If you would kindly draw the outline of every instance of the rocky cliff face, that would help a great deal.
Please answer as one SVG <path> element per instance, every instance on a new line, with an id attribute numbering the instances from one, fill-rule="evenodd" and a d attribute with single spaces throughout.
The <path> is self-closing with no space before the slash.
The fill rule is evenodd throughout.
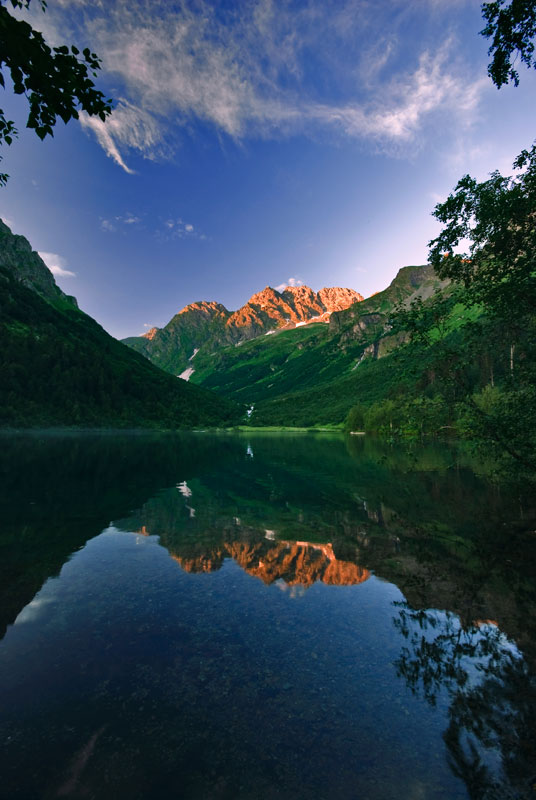
<path id="1" fill-rule="evenodd" d="M 218 318 L 225 318 L 230 314 L 222 304 L 212 301 L 199 301 L 188 305 L 179 312 L 174 319 L 181 318 L 188 318 L 191 324 L 202 329 L 204 322 Z"/>
<path id="2" fill-rule="evenodd" d="M 275 329 L 291 328 L 301 324 L 316 321 L 329 322 L 330 313 L 344 309 L 356 302 L 364 299 L 356 290 L 336 287 L 323 289 L 317 292 L 306 286 L 288 287 L 281 293 L 269 287 L 251 297 L 249 301 L 240 309 L 232 314 L 227 322 L 227 328 L 232 332 L 232 338 L 249 339 Z"/>
<path id="3" fill-rule="evenodd" d="M 8 226 L 0 219 L 0 266 L 7 270 L 19 283 L 36 292 L 51 303 L 66 303 L 77 309 L 76 299 L 63 293 L 57 285 L 51 272 L 37 252 L 33 251 L 31 245 L 25 237 L 13 234 Z"/>
<path id="4" fill-rule="evenodd" d="M 409 305 L 418 295 L 424 300 L 428 298 L 438 289 L 446 286 L 449 281 L 441 281 L 430 265 L 410 266 L 401 268 L 388 288 L 381 292 L 376 293 L 358 305 L 354 305 L 334 312 L 330 318 L 330 334 L 338 336 L 341 344 L 364 341 L 374 339 L 376 346 L 374 356 L 382 355 L 388 351 L 388 343 L 384 341 L 383 348 L 379 341 L 389 330 L 389 317 L 398 304 Z"/>
<path id="5" fill-rule="evenodd" d="M 157 333 L 159 329 L 157 327 L 153 327 L 145 333 L 141 335 L 150 341 L 154 338 Z"/>
<path id="6" fill-rule="evenodd" d="M 247 303 L 235 312 L 229 312 L 221 303 L 202 301 L 185 306 L 163 329 L 153 329 L 141 337 L 131 337 L 123 341 L 164 369 L 178 375 L 193 372 L 196 365 L 191 363 L 199 349 L 203 346 L 203 352 L 232 344 L 237 344 L 277 330 L 288 329 L 312 322 L 329 322 L 331 314 L 363 300 L 362 295 L 351 289 L 337 287 L 325 288 L 316 293 L 307 286 L 287 287 L 282 293 L 268 286 L 252 296 Z"/>
<path id="7" fill-rule="evenodd" d="M 351 289 L 336 287 L 330 287 L 319 290 L 318 296 L 320 301 L 329 313 L 340 311 L 349 307 L 355 303 L 363 301 L 364 297 L 359 293 Z"/>
<path id="8" fill-rule="evenodd" d="M 269 286 L 262 291 L 253 295 L 247 303 L 229 317 L 226 332 L 230 342 L 243 341 L 253 338 L 274 329 L 287 325 L 291 320 L 291 310 L 280 294 Z"/>

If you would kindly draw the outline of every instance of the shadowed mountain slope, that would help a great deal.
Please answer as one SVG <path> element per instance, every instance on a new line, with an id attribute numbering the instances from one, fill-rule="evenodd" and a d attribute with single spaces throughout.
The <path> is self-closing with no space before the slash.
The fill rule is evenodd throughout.
<path id="1" fill-rule="evenodd" d="M 51 426 L 148 426 L 181 428 L 202 425 L 223 425 L 238 421 L 242 413 L 238 406 L 205 390 L 174 379 L 110 336 L 90 317 L 78 309 L 75 301 L 60 291 L 47 267 L 23 237 L 13 235 L 3 224 L 0 230 L 0 367 L 2 378 L 0 385 L 0 425 L 20 427 Z"/>

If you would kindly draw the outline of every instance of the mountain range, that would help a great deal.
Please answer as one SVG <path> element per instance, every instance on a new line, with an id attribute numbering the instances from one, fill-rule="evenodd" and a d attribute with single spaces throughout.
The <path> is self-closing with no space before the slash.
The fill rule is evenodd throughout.
<path id="1" fill-rule="evenodd" d="M 141 336 L 125 338 L 123 342 L 148 358 L 158 366 L 174 374 L 188 379 L 195 369 L 191 362 L 202 348 L 204 352 L 213 352 L 228 345 L 239 345 L 254 338 L 284 330 L 289 330 L 314 322 L 329 323 L 331 314 L 363 300 L 363 296 L 353 289 L 336 287 L 324 288 L 317 292 L 306 286 L 288 286 L 282 293 L 268 286 L 255 294 L 238 311 L 230 312 L 222 304 L 212 301 L 200 301 L 188 305 L 176 314 L 163 329 L 153 328 Z"/>
<path id="2" fill-rule="evenodd" d="M 410 304 L 417 296 L 425 299 L 444 286 L 429 265 L 402 268 L 388 288 L 364 300 L 360 294 L 351 289 L 331 288 L 315 293 L 308 287 L 289 287 L 281 293 L 269 287 L 255 295 L 237 312 L 231 313 L 220 304 L 205 302 L 194 303 L 180 311 L 163 329 L 151 331 L 143 337 L 133 337 L 123 341 L 164 369 L 249 407 L 250 423 L 257 425 L 313 426 L 320 424 L 340 425 L 357 399 L 367 404 L 388 396 L 401 377 L 404 366 L 387 357 L 404 341 L 404 335 L 391 333 L 390 320 L 395 306 Z"/>

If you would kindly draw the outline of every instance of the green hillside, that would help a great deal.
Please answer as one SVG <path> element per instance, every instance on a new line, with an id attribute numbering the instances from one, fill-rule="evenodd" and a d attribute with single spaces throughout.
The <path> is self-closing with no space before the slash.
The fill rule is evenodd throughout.
<path id="1" fill-rule="evenodd" d="M 419 354 L 415 354 L 413 358 L 401 360 L 391 355 L 377 360 L 372 358 L 367 359 L 353 372 L 344 371 L 337 379 L 324 383 L 320 383 L 309 389 L 288 392 L 272 399 L 264 399 L 256 403 L 251 418 L 251 424 L 256 426 L 283 425 L 305 427 L 324 425 L 338 425 L 343 423 L 351 407 L 359 402 L 366 406 L 409 388 L 410 380 L 408 376 L 409 368 L 419 361 Z"/>
<path id="2" fill-rule="evenodd" d="M 192 353 L 208 342 L 217 342 L 224 341 L 225 323 L 230 314 L 221 304 L 200 302 L 192 304 L 180 313 L 175 315 L 163 329 L 156 330 L 152 339 L 142 336 L 123 339 L 123 343 L 143 355 L 160 368 L 176 376 L 189 366 L 189 359 Z"/>
<path id="3" fill-rule="evenodd" d="M 490 368 L 498 380 L 505 376 L 504 353 L 497 352 L 492 355 L 481 344 L 473 343 L 473 350 L 464 339 L 466 332 L 481 319 L 479 308 L 463 306 L 448 286 L 423 301 L 424 309 L 433 309 L 438 302 L 442 305 L 443 319 L 439 322 L 432 312 L 425 338 L 416 337 L 412 342 L 404 326 L 404 320 L 396 317 L 405 305 L 388 307 L 385 297 L 376 296 L 378 302 L 384 304 L 385 311 L 379 322 L 374 320 L 368 327 L 362 321 L 376 316 L 356 307 L 346 312 L 346 326 L 340 326 L 338 335 L 328 335 L 326 346 L 317 353 L 317 365 L 327 362 L 331 354 L 328 349 L 341 354 L 337 360 L 338 376 L 325 378 L 329 370 L 316 369 L 317 380 L 311 388 L 300 387 L 278 396 L 260 398 L 250 419 L 253 425 L 278 425 L 305 426 L 342 424 L 351 408 L 358 403 L 365 410 L 380 407 L 386 400 L 390 405 L 388 427 L 397 430 L 402 427 L 409 432 L 431 432 L 437 428 L 448 427 L 461 415 L 458 405 L 468 391 L 479 391 L 489 383 Z M 369 416 L 370 431 L 386 425 L 386 414 L 379 414 L 374 420 Z M 452 359 L 456 360 L 459 373 L 454 378 L 451 373 Z M 390 327 L 393 318 L 397 328 Z"/>
<path id="4" fill-rule="evenodd" d="M 239 421 L 242 411 L 235 403 L 172 377 L 111 337 L 91 318 L 60 297 L 52 303 L 14 278 L 6 268 L 0 268 L 0 422 L 2 427 L 59 426 L 99 426 L 185 428 L 202 425 L 226 425 Z"/>
<path id="5" fill-rule="evenodd" d="M 340 371 L 349 368 L 353 359 L 352 353 L 339 350 L 330 339 L 327 325 L 318 323 L 258 338 L 237 346 L 230 346 L 210 354 L 198 353 L 194 361 L 195 369 L 191 381 L 249 404 L 280 395 L 296 389 L 312 387 L 323 381 L 334 380 L 340 375 Z"/>

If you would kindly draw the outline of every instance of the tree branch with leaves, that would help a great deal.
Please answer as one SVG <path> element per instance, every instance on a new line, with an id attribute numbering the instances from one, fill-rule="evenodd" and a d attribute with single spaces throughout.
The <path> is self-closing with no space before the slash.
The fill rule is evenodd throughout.
<path id="1" fill-rule="evenodd" d="M 53 129 L 59 117 L 66 124 L 72 119 L 78 119 L 80 110 L 105 121 L 112 111 L 112 102 L 93 84 L 102 62 L 87 46 L 81 52 L 75 45 L 51 47 L 47 44 L 41 32 L 37 31 L 27 22 L 12 15 L 8 9 L 9 4 L 15 10 L 28 9 L 31 0 L 0 0 L 0 85 L 5 88 L 5 74 L 9 73 L 15 94 L 25 95 L 29 105 L 29 112 L 26 124 L 42 140 L 48 135 L 53 136 Z M 14 121 L 7 118 L 0 108 L 0 144 L 11 145 L 18 134 Z M 9 175 L 0 172 L 0 185 L 5 185 Z M 44 12 L 47 4 L 41 0 L 40 5 Z"/>
<path id="2" fill-rule="evenodd" d="M 463 177 L 445 202 L 436 205 L 433 215 L 443 226 L 441 233 L 429 243 L 430 261 L 439 275 L 463 284 L 468 291 L 468 298 L 475 303 L 482 303 L 488 312 L 504 317 L 515 311 L 518 316 L 536 311 L 536 145 L 529 151 L 523 151 L 513 164 L 518 173 L 515 177 L 504 177 L 497 171 L 492 173 L 487 181 L 479 183 L 469 175 Z M 468 251 L 462 254 L 456 252 L 458 248 L 468 241 Z"/>
<path id="3" fill-rule="evenodd" d="M 483 2 L 482 7 L 482 15 L 487 24 L 480 34 L 492 40 L 488 53 L 493 58 L 488 67 L 488 73 L 497 89 L 513 80 L 515 86 L 519 85 L 519 74 L 515 66 L 517 58 L 529 68 L 536 67 L 534 38 L 536 37 L 536 3 L 532 0 L 513 0 L 509 5 L 505 5 L 505 0 L 496 0 L 492 2 Z"/>

